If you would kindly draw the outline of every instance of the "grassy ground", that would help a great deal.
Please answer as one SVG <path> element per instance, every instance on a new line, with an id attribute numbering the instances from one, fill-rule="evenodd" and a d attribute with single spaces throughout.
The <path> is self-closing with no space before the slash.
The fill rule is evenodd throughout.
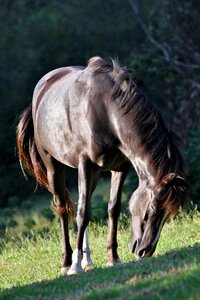
<path id="1" fill-rule="evenodd" d="M 0 281 L 0 299 L 104 299 L 175 299 L 196 300 L 200 298 L 200 215 L 196 213 L 193 218 L 186 217 L 180 220 L 172 221 L 165 225 L 155 255 L 151 258 L 135 261 L 128 249 L 128 245 L 130 237 L 129 229 L 125 225 L 120 225 L 119 232 L 119 253 L 123 263 L 115 267 L 111 268 L 106 268 L 106 244 L 107 226 L 99 226 L 95 224 L 91 224 L 90 229 L 90 240 L 92 255 L 96 268 L 80 275 L 70 276 L 61 276 L 60 271 L 60 258 L 61 246 L 59 225 L 54 225 L 52 229 L 49 233 L 41 235 L 37 233 L 33 235 L 31 239 L 20 236 L 14 237 L 8 237 L 7 240 L 1 240 L 0 268 L 1 272 Z M 75 237 L 73 231 L 71 231 L 72 241 L 74 247 Z"/>

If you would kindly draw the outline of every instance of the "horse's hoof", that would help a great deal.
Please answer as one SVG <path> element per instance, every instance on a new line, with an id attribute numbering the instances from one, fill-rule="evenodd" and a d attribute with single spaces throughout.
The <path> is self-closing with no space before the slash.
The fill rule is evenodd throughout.
<path id="1" fill-rule="evenodd" d="M 76 265 L 72 265 L 67 272 L 67 275 L 74 275 L 78 274 L 83 273 L 83 270 L 81 266 L 79 264 L 79 267 L 76 263 Z"/>
<path id="2" fill-rule="evenodd" d="M 62 267 L 61 270 L 61 274 L 63 275 L 67 275 L 67 273 L 70 267 Z"/>
<path id="3" fill-rule="evenodd" d="M 94 269 L 94 267 L 95 267 L 93 263 L 89 264 L 87 264 L 83 265 L 82 263 L 82 266 L 83 270 L 87 272 L 88 271 Z"/>
<path id="4" fill-rule="evenodd" d="M 81 273 L 73 270 L 68 270 L 67 273 L 68 276 L 80 274 Z"/>
<path id="5" fill-rule="evenodd" d="M 106 266 L 109 267 L 113 267 L 115 265 L 114 262 L 107 262 Z"/>
<path id="6" fill-rule="evenodd" d="M 121 263 L 121 262 L 120 258 L 118 258 L 112 261 L 110 261 L 106 264 L 107 266 L 108 267 L 113 267 Z"/>
<path id="7" fill-rule="evenodd" d="M 86 270 L 94 268 L 94 265 L 91 259 L 85 259 L 83 258 L 81 262 L 81 265 L 84 270 Z"/>
<path id="8" fill-rule="evenodd" d="M 71 270 L 69 269 L 67 272 L 67 274 L 68 276 L 75 275 L 83 273 L 83 271 Z"/>

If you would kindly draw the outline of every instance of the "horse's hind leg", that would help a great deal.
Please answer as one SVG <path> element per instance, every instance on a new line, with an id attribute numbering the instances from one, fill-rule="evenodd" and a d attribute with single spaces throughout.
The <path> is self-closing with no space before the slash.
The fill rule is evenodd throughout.
<path id="1" fill-rule="evenodd" d="M 70 266 L 72 261 L 72 250 L 69 239 L 68 224 L 68 217 L 67 204 L 70 201 L 68 192 L 65 186 L 65 176 L 64 169 L 65 169 L 64 165 L 59 162 L 52 157 L 48 154 L 43 155 L 43 160 L 47 169 L 47 176 L 49 188 L 50 191 L 53 195 L 53 205 L 58 214 L 60 218 L 62 234 L 63 246 L 62 257 L 63 255 L 63 262 L 61 272 L 65 273 Z"/>
<path id="2" fill-rule="evenodd" d="M 118 244 L 117 243 L 117 225 L 121 207 L 121 199 L 122 187 L 125 179 L 128 173 L 128 169 L 126 172 L 112 172 L 110 198 L 108 205 L 108 240 L 107 244 L 108 256 L 108 266 L 112 266 L 120 261 L 117 251 Z"/>
<path id="3" fill-rule="evenodd" d="M 70 275 L 82 272 L 83 270 L 81 265 L 82 255 L 83 239 L 85 230 L 89 222 L 90 218 L 90 199 L 93 191 L 96 186 L 97 181 L 99 172 L 99 168 L 86 158 L 82 157 L 79 162 L 78 173 L 79 196 L 77 214 L 77 225 L 78 227 L 76 248 L 73 253 L 72 258 L 72 264 L 67 274 Z"/>

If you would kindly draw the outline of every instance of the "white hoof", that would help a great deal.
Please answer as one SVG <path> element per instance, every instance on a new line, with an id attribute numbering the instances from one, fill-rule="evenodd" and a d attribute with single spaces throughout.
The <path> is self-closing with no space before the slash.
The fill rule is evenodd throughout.
<path id="1" fill-rule="evenodd" d="M 73 264 L 67 272 L 67 275 L 72 275 L 79 274 L 83 272 L 83 270 L 81 266 L 82 265 L 74 264 L 74 266 Z"/>
<path id="2" fill-rule="evenodd" d="M 87 260 L 89 259 L 82 259 L 81 264 L 82 268 L 85 270 L 91 269 L 94 268 L 94 265 L 91 259 Z"/>
<path id="3" fill-rule="evenodd" d="M 62 275 L 66 275 L 69 269 L 69 267 L 62 267 L 61 269 L 61 273 Z"/>
<path id="4" fill-rule="evenodd" d="M 75 249 L 72 255 L 72 264 L 68 271 L 67 270 L 67 275 L 72 275 L 82 273 L 83 271 L 81 264 L 82 257 L 81 250 Z"/>
<path id="5" fill-rule="evenodd" d="M 112 262 L 107 262 L 106 266 L 109 267 L 113 267 L 114 265 L 114 263 Z"/>

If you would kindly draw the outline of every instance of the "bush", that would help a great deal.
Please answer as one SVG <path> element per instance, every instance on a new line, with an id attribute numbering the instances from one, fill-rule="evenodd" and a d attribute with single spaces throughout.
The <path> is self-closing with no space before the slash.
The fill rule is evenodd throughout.
<path id="1" fill-rule="evenodd" d="M 24 224 L 30 231 L 36 224 L 37 223 L 33 220 L 35 219 L 30 218 L 26 220 Z"/>
<path id="2" fill-rule="evenodd" d="M 29 209 L 33 206 L 32 205 L 31 201 L 27 200 L 23 202 L 22 201 L 21 208 L 24 209 Z"/>
<path id="3" fill-rule="evenodd" d="M 2 212 L 2 217 L 6 218 L 10 218 L 12 216 L 13 212 L 13 210 L 9 207 L 7 207 L 3 209 Z"/>
<path id="4" fill-rule="evenodd" d="M 3 221 L 1 221 L 0 224 L 0 236 L 4 235 L 6 232 L 6 223 Z"/>
<path id="5" fill-rule="evenodd" d="M 55 215 L 54 214 L 50 208 L 44 208 L 41 212 L 42 216 L 47 220 L 51 222 L 55 219 Z"/>
<path id="6" fill-rule="evenodd" d="M 191 195 L 192 203 L 197 206 L 198 209 L 200 209 L 200 159 L 200 121 L 194 129 L 193 129 L 191 138 L 191 142 L 187 151 L 186 154 L 188 164 L 189 172 L 189 182 L 191 186 L 192 191 Z"/>
<path id="7" fill-rule="evenodd" d="M 107 216 L 107 202 L 106 204 L 103 200 L 103 195 L 95 195 L 92 200 L 92 204 L 91 215 L 92 213 L 91 220 L 93 221 L 97 221 L 97 222 L 106 220 Z"/>
<path id="8" fill-rule="evenodd" d="M 18 226 L 18 222 L 17 221 L 13 219 L 14 220 L 10 220 L 7 226 L 10 228 L 14 228 Z"/>
<path id="9" fill-rule="evenodd" d="M 11 207 L 17 207 L 20 203 L 21 201 L 20 196 L 19 198 L 16 194 L 15 196 L 12 196 L 8 198 L 8 206 Z"/>

